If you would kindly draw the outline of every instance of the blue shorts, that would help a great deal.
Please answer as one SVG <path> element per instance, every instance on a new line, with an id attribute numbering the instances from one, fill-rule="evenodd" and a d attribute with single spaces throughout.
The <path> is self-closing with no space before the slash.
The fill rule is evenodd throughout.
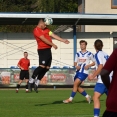
<path id="1" fill-rule="evenodd" d="M 104 92 L 107 96 L 108 91 L 104 84 L 100 83 L 96 83 L 94 90 L 94 92 L 99 92 L 97 93 L 104 94 Z"/>
<path id="2" fill-rule="evenodd" d="M 84 81 L 88 76 L 88 74 L 77 72 L 76 73 L 76 74 L 74 78 L 74 82 L 77 78 L 80 79 L 82 81 Z"/>

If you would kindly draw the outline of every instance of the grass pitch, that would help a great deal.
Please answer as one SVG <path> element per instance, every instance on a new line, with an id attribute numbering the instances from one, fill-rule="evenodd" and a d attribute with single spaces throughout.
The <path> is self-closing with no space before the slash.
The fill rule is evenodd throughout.
<path id="1" fill-rule="evenodd" d="M 0 116 L 3 117 L 93 117 L 93 102 L 90 104 L 88 104 L 84 97 L 81 95 L 77 93 L 72 103 L 68 104 L 63 104 L 62 100 L 66 99 L 70 96 L 71 90 L 53 90 L 41 90 L 37 93 L 34 92 L 30 93 L 25 93 L 25 89 L 23 90 L 19 90 L 19 93 L 15 93 L 15 89 L 13 90 L 0 90 Z M 100 114 L 101 116 L 105 109 L 105 105 L 106 97 L 104 94 L 101 98 L 101 112 Z M 93 95 L 93 90 L 87 90 L 87 92 L 91 95 Z"/>

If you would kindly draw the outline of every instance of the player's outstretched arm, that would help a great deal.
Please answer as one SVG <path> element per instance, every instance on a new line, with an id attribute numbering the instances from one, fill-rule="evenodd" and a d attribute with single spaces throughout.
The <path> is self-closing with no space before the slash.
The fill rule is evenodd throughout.
<path id="1" fill-rule="evenodd" d="M 64 39 L 53 33 L 52 32 L 51 37 L 52 37 L 57 40 L 65 43 L 65 44 L 69 44 L 70 42 L 66 39 Z"/>

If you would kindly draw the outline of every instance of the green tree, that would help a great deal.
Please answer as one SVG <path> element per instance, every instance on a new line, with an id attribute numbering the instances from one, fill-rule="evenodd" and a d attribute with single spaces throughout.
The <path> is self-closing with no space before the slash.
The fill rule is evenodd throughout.
<path id="1" fill-rule="evenodd" d="M 59 13 L 74 13 L 78 11 L 78 1 L 76 0 L 38 0 L 37 3 L 37 9 L 36 7 L 35 11 L 44 12 Z"/>
<path id="2" fill-rule="evenodd" d="M 0 12 L 35 12 L 39 13 L 40 12 L 45 13 L 43 12 L 50 13 L 74 13 L 78 11 L 77 8 L 78 8 L 77 1 L 78 0 L 0 0 Z M 14 25 L 10 25 L 2 26 L 1 24 L 0 29 L 0 31 L 3 32 L 32 32 L 32 31 L 35 26 L 29 25 L 19 25 L 21 26 Z M 55 25 L 53 26 L 49 26 L 49 27 L 52 31 L 56 29 L 59 26 L 55 26 Z"/>
<path id="3" fill-rule="evenodd" d="M 38 1 L 36 0 L 0 0 L 0 12 L 32 12 L 35 8 L 34 4 Z M 1 25 L 0 28 L 0 32 L 32 32 L 32 30 L 34 26 L 30 25 L 19 25 L 21 26 L 17 25 Z"/>

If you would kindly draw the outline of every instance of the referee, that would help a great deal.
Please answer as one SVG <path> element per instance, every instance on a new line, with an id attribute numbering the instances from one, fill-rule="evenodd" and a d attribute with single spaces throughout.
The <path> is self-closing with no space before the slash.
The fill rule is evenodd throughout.
<path id="1" fill-rule="evenodd" d="M 28 92 L 28 86 L 29 72 L 30 60 L 28 58 L 28 53 L 26 52 L 24 52 L 24 58 L 21 58 L 19 61 L 17 66 L 21 69 L 20 74 L 20 79 L 18 84 L 17 85 L 16 89 L 16 93 L 18 93 L 18 91 L 22 82 L 24 79 L 25 77 L 26 83 L 26 92 Z"/>
<path id="2" fill-rule="evenodd" d="M 42 79 L 45 74 L 49 69 L 50 68 L 52 59 L 51 48 L 52 46 L 55 49 L 59 48 L 56 46 L 58 45 L 56 45 L 52 42 L 52 38 L 53 38 L 66 44 L 69 44 L 69 41 L 65 39 L 61 38 L 52 32 L 47 28 L 45 23 L 44 20 L 45 19 L 39 19 L 38 25 L 34 28 L 33 33 L 34 36 L 37 42 L 38 49 L 37 50 L 39 57 L 39 67 L 37 67 L 34 71 L 32 76 L 29 80 L 29 88 L 31 92 L 32 90 L 32 85 L 34 82 L 34 89 L 37 94 L 38 92 L 38 90 L 37 90 L 40 80 Z"/>

